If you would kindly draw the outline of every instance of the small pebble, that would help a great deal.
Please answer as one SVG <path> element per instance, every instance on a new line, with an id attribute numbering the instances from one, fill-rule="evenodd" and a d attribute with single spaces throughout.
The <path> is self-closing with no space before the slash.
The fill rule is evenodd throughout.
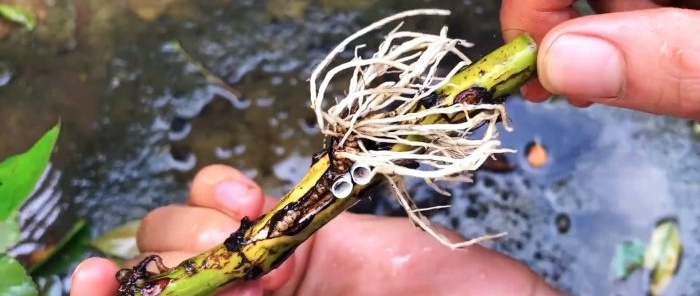
<path id="1" fill-rule="evenodd" d="M 571 226 L 571 222 L 570 218 L 567 214 L 561 213 L 555 217 L 555 222 L 557 230 L 560 234 L 566 234 L 569 230 Z"/>
<path id="2" fill-rule="evenodd" d="M 532 167 L 539 168 L 544 166 L 548 161 L 548 153 L 546 149 L 538 140 L 528 145 L 526 149 L 526 157 L 527 161 Z"/>

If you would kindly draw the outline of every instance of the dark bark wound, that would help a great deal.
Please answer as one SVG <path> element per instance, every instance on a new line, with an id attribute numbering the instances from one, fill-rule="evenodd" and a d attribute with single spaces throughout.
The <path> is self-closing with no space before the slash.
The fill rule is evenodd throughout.
<path id="1" fill-rule="evenodd" d="M 493 98 L 493 92 L 485 88 L 481 87 L 471 87 L 461 92 L 455 97 L 454 102 L 456 104 L 466 103 L 472 105 L 481 104 L 485 103 L 488 104 L 492 102 Z"/>
<path id="2" fill-rule="evenodd" d="M 117 279 L 120 283 L 118 291 L 118 296 L 131 296 L 137 293 L 146 294 L 151 291 L 164 289 L 170 282 L 171 278 L 161 278 L 149 281 L 146 280 L 154 274 L 147 271 L 147 267 L 151 262 L 155 263 L 159 271 L 162 272 L 168 270 L 163 263 L 161 257 L 157 255 L 149 255 L 131 269 L 126 268 L 120 270 L 117 274 Z"/>
<path id="3" fill-rule="evenodd" d="M 238 252 L 242 247 L 245 243 L 245 233 L 252 225 L 248 217 L 246 216 L 241 219 L 240 227 L 225 240 L 223 244 L 229 252 Z"/>

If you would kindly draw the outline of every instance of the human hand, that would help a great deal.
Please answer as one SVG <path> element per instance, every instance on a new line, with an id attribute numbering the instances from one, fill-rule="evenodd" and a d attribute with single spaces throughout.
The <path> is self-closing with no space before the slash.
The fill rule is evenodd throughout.
<path id="1" fill-rule="evenodd" d="M 529 295 L 560 295 L 524 265 L 506 256 L 479 246 L 454 251 L 441 245 L 429 235 L 415 227 L 406 219 L 344 213 L 319 230 L 312 238 L 299 247 L 291 257 L 277 269 L 259 280 L 223 290 L 219 295 L 262 295 L 268 291 L 278 295 Z M 171 205 L 154 210 L 144 218 L 138 236 L 138 244 L 144 255 L 155 253 L 163 256 L 166 266 L 173 266 L 185 259 L 219 244 L 238 227 L 238 221 L 245 215 L 257 217 L 276 203 L 275 199 L 265 198 L 259 186 L 238 171 L 227 166 L 215 165 L 204 169 L 195 177 L 187 205 Z M 71 295 L 115 295 L 117 284 L 114 276 L 119 267 L 107 259 L 91 258 L 81 263 L 73 275 Z M 456 234 L 451 233 L 452 239 L 459 239 Z"/>
<path id="2" fill-rule="evenodd" d="M 700 120 L 700 37 L 700 11 L 690 9 L 666 7 L 672 5 L 700 9 L 700 0 L 675 1 L 667 0 L 588 0 L 592 7 L 602 15 L 579 16 L 572 6 L 575 0 L 503 0 L 500 19 L 504 38 L 510 40 L 523 31 L 531 34 L 540 45 L 538 56 L 538 81 L 532 81 L 522 88 L 522 95 L 533 101 L 545 101 L 552 93 L 566 96 L 573 105 L 584 107 L 594 103 L 599 103 L 659 114 L 690 118 Z"/>

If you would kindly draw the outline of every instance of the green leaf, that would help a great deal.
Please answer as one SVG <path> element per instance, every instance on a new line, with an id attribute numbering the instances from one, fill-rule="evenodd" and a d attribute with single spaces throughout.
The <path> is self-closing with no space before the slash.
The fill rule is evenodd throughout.
<path id="1" fill-rule="evenodd" d="M 38 295 L 36 286 L 21 264 L 11 257 L 4 255 L 0 255 L 0 281 L 0 295 L 7 296 L 33 296 Z"/>
<path id="2" fill-rule="evenodd" d="M 129 259 L 137 256 L 139 252 L 136 241 L 136 235 L 140 225 L 141 220 L 132 220 L 106 233 L 95 239 L 92 243 L 93 246 L 107 255 L 121 259 Z"/>
<path id="3" fill-rule="evenodd" d="M 89 230 L 86 220 L 79 220 L 73 226 L 63 237 L 58 243 L 42 250 L 43 256 L 43 260 L 39 260 L 29 267 L 29 272 L 34 276 L 48 276 L 54 274 L 60 274 L 66 271 L 71 265 L 79 260 L 86 252 L 89 248 L 90 238 Z M 32 258 L 42 257 L 37 255 Z"/>
<path id="4" fill-rule="evenodd" d="M 0 220 L 5 220 L 11 215 L 15 215 L 17 211 L 24 201 L 31 194 L 48 163 L 60 130 L 60 122 L 46 133 L 26 152 L 10 157 L 0 164 Z"/>
<path id="5" fill-rule="evenodd" d="M 645 247 L 644 243 L 638 240 L 631 241 L 625 241 L 617 246 L 615 255 L 612 262 L 612 271 L 615 278 L 624 280 L 635 271 L 642 266 L 644 258 Z"/>
<path id="6" fill-rule="evenodd" d="M 654 229 L 647 249 L 644 258 L 644 267 L 650 271 L 649 292 L 650 295 L 661 295 L 677 271 L 682 259 L 682 244 L 678 222 L 675 217 L 667 217 L 659 221 Z"/>
<path id="7" fill-rule="evenodd" d="M 0 4 L 0 17 L 3 17 L 9 20 L 22 25 L 28 30 L 33 30 L 36 26 L 36 18 L 35 14 L 31 11 L 25 8 L 18 6 L 4 4 Z"/>
<path id="8" fill-rule="evenodd" d="M 10 247 L 15 245 L 19 241 L 20 227 L 18 222 L 16 218 L 11 218 L 4 221 L 0 221 L 0 254 L 5 252 Z"/>

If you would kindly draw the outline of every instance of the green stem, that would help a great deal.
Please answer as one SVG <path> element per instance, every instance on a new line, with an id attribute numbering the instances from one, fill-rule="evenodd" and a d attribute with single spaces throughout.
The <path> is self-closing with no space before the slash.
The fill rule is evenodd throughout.
<path id="1" fill-rule="evenodd" d="M 455 97 L 466 90 L 473 88 L 483 88 L 489 91 L 492 98 L 499 98 L 513 93 L 517 91 L 519 87 L 535 76 L 536 70 L 537 47 L 533 39 L 528 34 L 521 34 L 511 41 L 472 64 L 453 76 L 448 83 L 436 91 L 440 94 L 446 95 L 445 104 L 452 104 Z"/>
<path id="2" fill-rule="evenodd" d="M 372 188 L 379 185 L 380 177 L 367 186 L 355 186 L 350 197 L 341 200 L 333 196 L 330 189 L 335 179 L 348 172 L 351 162 L 346 159 L 336 159 L 323 152 L 315 160 L 305 177 L 268 213 L 252 222 L 244 219 L 240 228 L 225 242 L 205 252 L 184 261 L 174 268 L 164 269 L 161 273 L 153 274 L 145 271 L 145 267 L 150 261 L 146 260 L 132 269 L 123 269 L 117 274 L 121 284 L 120 295 L 209 295 L 223 286 L 231 283 L 257 279 L 279 266 L 296 248 L 320 228 L 360 200 Z M 463 93 L 479 89 L 487 92 L 478 92 L 477 100 L 486 100 L 501 97 L 516 91 L 518 87 L 534 76 L 535 71 L 536 49 L 534 42 L 528 35 L 522 35 L 456 74 L 448 85 L 438 90 L 438 105 L 453 104 L 456 98 L 463 97 Z M 439 119 L 429 119 L 418 124 L 435 122 Z M 403 150 L 402 146 L 393 146 L 392 150 Z"/>

